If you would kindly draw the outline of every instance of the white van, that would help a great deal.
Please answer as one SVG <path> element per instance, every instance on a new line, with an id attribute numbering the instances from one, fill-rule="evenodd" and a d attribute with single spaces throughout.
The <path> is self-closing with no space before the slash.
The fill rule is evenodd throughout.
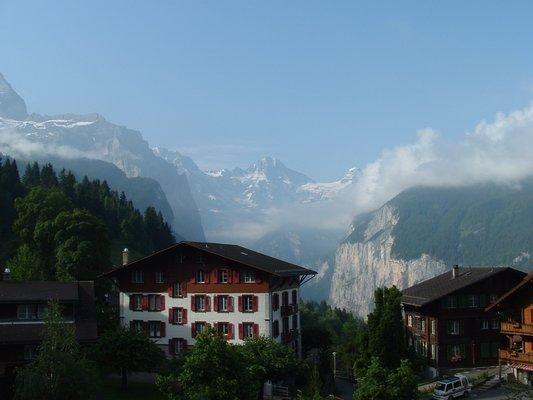
<path id="1" fill-rule="evenodd" d="M 453 375 L 455 376 L 446 377 L 438 381 L 433 393 L 433 399 L 438 400 L 452 400 L 461 396 L 468 397 L 471 390 L 472 386 L 469 382 L 467 376 L 460 374 Z"/>

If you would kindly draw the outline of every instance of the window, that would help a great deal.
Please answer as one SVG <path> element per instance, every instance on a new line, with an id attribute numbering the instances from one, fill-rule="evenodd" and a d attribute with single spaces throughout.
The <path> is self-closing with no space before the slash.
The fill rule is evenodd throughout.
<path id="1" fill-rule="evenodd" d="M 253 333 L 254 329 L 253 328 L 253 323 L 243 323 L 243 332 L 244 338 L 251 338 L 254 336 Z"/>
<path id="2" fill-rule="evenodd" d="M 175 353 L 180 353 L 184 351 L 185 349 L 185 344 L 183 340 L 181 339 L 176 339 L 175 341 L 174 339 L 175 349 Z"/>
<path id="3" fill-rule="evenodd" d="M 154 311 L 158 309 L 158 296 L 156 295 L 148 295 L 148 308 L 150 311 Z"/>
<path id="4" fill-rule="evenodd" d="M 228 335 L 229 333 L 229 324 L 226 322 L 220 322 L 218 323 L 217 324 L 217 331 L 222 334 L 224 335 Z"/>
<path id="5" fill-rule="evenodd" d="M 279 321 L 277 320 L 276 319 L 273 323 L 273 337 L 276 338 L 279 336 Z"/>
<path id="6" fill-rule="evenodd" d="M 298 315 L 296 314 L 295 313 L 292 317 L 292 329 L 297 330 L 298 328 Z"/>
<path id="7" fill-rule="evenodd" d="M 206 328 L 206 323 L 204 322 L 196 322 L 195 325 L 195 330 L 196 334 L 199 334 L 203 332 Z"/>
<path id="8" fill-rule="evenodd" d="M 432 319 L 430 325 L 430 331 L 431 335 L 436 335 L 436 320 Z"/>
<path id="9" fill-rule="evenodd" d="M 157 338 L 162 337 L 161 327 L 162 323 L 159 321 L 149 321 L 149 336 L 153 338 Z"/>
<path id="10" fill-rule="evenodd" d="M 36 319 L 35 318 L 34 308 L 33 305 L 27 304 L 17 305 L 17 319 L 22 320 Z"/>
<path id="11" fill-rule="evenodd" d="M 477 308 L 479 305 L 479 297 L 476 295 L 468 295 L 467 300 L 467 306 L 470 308 Z"/>
<path id="12" fill-rule="evenodd" d="M 132 271 L 132 283 L 143 283 L 143 272 L 139 270 L 136 270 Z"/>
<path id="13" fill-rule="evenodd" d="M 255 272 L 253 271 L 244 271 L 243 274 L 243 282 L 246 283 L 254 283 L 255 281 Z"/>
<path id="14" fill-rule="evenodd" d="M 448 321 L 447 328 L 447 333 L 451 335 L 459 335 L 461 332 L 461 326 L 460 321 L 454 320 L 452 321 Z"/>
<path id="15" fill-rule="evenodd" d="M 462 384 L 460 380 L 458 380 L 453 383 L 453 387 L 454 389 L 458 389 L 462 387 Z"/>
<path id="16" fill-rule="evenodd" d="M 447 348 L 448 358 L 457 357 L 464 358 L 464 357 L 466 353 L 466 348 L 465 344 L 457 344 L 453 345 L 448 345 Z"/>
<path id="17" fill-rule="evenodd" d="M 495 330 L 498 330 L 500 327 L 499 320 L 496 318 L 491 320 L 491 328 Z"/>
<path id="18" fill-rule="evenodd" d="M 489 301 L 490 303 L 494 303 L 498 300 L 498 296 L 495 294 L 490 294 Z"/>
<path id="19" fill-rule="evenodd" d="M 155 273 L 155 283 L 164 283 L 164 276 L 163 272 L 159 271 L 158 271 L 156 272 Z"/>
<path id="20" fill-rule="evenodd" d="M 134 320 L 130 322 L 130 328 L 133 330 L 140 332 L 143 330 L 143 321 L 138 320 Z"/>
<path id="21" fill-rule="evenodd" d="M 428 350 L 428 343 L 425 341 L 421 341 L 421 353 L 423 356 L 427 356 Z"/>
<path id="22" fill-rule="evenodd" d="M 183 308 L 179 307 L 174 310 L 174 322 L 177 324 L 183 324 L 183 316 L 184 312 Z"/>
<path id="23" fill-rule="evenodd" d="M 196 311 L 206 311 L 206 307 L 205 303 L 206 303 L 204 295 L 196 295 L 195 298 Z"/>
<path id="24" fill-rule="evenodd" d="M 286 291 L 282 293 L 282 306 L 287 306 L 289 302 L 289 298 L 288 291 L 287 293 Z"/>
<path id="25" fill-rule="evenodd" d="M 431 359 L 435 360 L 436 358 L 436 346 L 435 344 L 431 344 Z"/>
<path id="26" fill-rule="evenodd" d="M 199 264 L 203 264 L 204 262 L 204 258 L 202 254 L 198 254 L 196 257 L 196 262 Z"/>
<path id="27" fill-rule="evenodd" d="M 485 320 L 487 319 L 483 320 L 482 319 L 482 324 L 481 329 L 484 330 L 488 330 L 489 328 L 489 320 Z"/>
<path id="28" fill-rule="evenodd" d="M 426 320 L 425 318 L 421 318 L 420 321 L 420 330 L 423 332 L 427 331 L 426 330 Z"/>
<path id="29" fill-rule="evenodd" d="M 297 290 L 293 290 L 292 293 L 292 304 L 297 304 L 298 302 L 298 297 Z"/>
<path id="30" fill-rule="evenodd" d="M 229 271 L 225 269 L 223 269 L 218 271 L 218 282 L 221 283 L 228 283 L 229 279 Z"/>
<path id="31" fill-rule="evenodd" d="M 455 296 L 448 296 L 446 299 L 446 307 L 449 308 L 457 308 L 457 297 Z"/>
<path id="32" fill-rule="evenodd" d="M 47 305 L 45 304 L 38 304 L 37 307 L 37 319 L 41 319 L 40 320 L 45 318 L 47 311 Z"/>
<path id="33" fill-rule="evenodd" d="M 182 285 L 178 282 L 173 284 L 173 297 L 181 297 L 183 296 L 182 291 Z"/>
<path id="34" fill-rule="evenodd" d="M 203 270 L 200 270 L 196 271 L 196 283 L 205 283 L 205 272 Z"/>
<path id="35" fill-rule="evenodd" d="M 413 325 L 413 318 L 411 314 L 408 314 L 407 317 L 407 323 L 408 327 L 412 327 Z"/>
<path id="36" fill-rule="evenodd" d="M 224 295 L 223 296 L 219 296 L 217 297 L 218 305 L 218 311 L 221 312 L 227 312 L 228 310 L 228 296 Z"/>
<path id="37" fill-rule="evenodd" d="M 142 295 L 131 295 L 132 299 L 132 309 L 138 311 L 142 310 Z"/>
<path id="38" fill-rule="evenodd" d="M 254 310 L 253 304 L 254 300 L 252 295 L 244 295 L 243 297 L 242 295 L 243 301 L 243 311 L 246 312 L 253 312 Z"/>

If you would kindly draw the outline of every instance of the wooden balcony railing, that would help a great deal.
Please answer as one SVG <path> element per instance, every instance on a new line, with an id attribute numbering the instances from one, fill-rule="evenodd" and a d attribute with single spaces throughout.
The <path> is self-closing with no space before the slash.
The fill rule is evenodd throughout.
<path id="1" fill-rule="evenodd" d="M 502 322 L 501 325 L 501 331 L 502 333 L 506 333 L 528 335 L 533 335 L 533 324 L 525 324 L 517 322 Z"/>
<path id="2" fill-rule="evenodd" d="M 501 360 L 509 361 L 511 362 L 515 362 L 528 363 L 533 365 L 533 353 L 529 353 L 515 352 L 507 350 L 500 350 L 499 354 Z"/>

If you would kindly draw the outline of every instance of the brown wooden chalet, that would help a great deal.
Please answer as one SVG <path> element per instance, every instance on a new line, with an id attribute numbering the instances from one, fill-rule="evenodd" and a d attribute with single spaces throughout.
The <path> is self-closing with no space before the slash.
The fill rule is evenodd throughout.
<path id="1" fill-rule="evenodd" d="M 405 324 L 409 342 L 421 356 L 426 358 L 431 374 L 436 375 L 441 368 L 473 366 L 496 364 L 498 359 L 498 351 L 503 344 L 499 329 L 499 319 L 496 311 L 485 312 L 485 307 L 495 302 L 524 277 L 525 273 L 509 268 L 475 267 L 462 269 L 455 265 L 452 270 L 403 290 L 402 300 L 405 317 Z"/>
<path id="2" fill-rule="evenodd" d="M 499 352 L 500 363 L 511 367 L 515 379 L 523 384 L 533 385 L 533 272 L 530 272 L 523 280 L 506 293 L 497 301 L 487 307 L 487 312 L 492 312 L 497 311 L 500 315 L 501 322 L 500 329 L 505 338 L 504 345 Z"/>
<path id="3" fill-rule="evenodd" d="M 196 335 L 208 327 L 217 328 L 231 343 L 240 343 L 248 337 L 261 336 L 271 337 L 300 351 L 300 334 L 298 305 L 300 284 L 314 275 L 314 271 L 251 250 L 237 245 L 184 241 L 139 260 L 129 262 L 127 253 L 124 253 L 123 266 L 105 274 L 113 279 L 119 290 L 120 317 L 122 325 L 145 332 L 157 344 L 170 355 L 184 351 L 194 344 Z"/>
<path id="4" fill-rule="evenodd" d="M 97 341 L 97 332 L 93 282 L 86 281 L 74 282 L 17 282 L 3 279 L 0 283 L 0 378 L 8 382 L 12 379 L 15 367 L 22 365 L 32 360 L 36 355 L 36 350 L 42 339 L 44 320 L 48 301 L 55 300 L 62 306 L 65 322 L 74 324 L 77 338 L 80 343 L 89 343 Z M 0 387 L 4 386 L 0 382 Z"/>

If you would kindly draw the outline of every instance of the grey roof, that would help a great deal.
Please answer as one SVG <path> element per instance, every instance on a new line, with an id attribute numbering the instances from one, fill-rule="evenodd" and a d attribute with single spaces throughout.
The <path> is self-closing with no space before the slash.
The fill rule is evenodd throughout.
<path id="1" fill-rule="evenodd" d="M 442 274 L 405 289 L 402 292 L 402 303 L 417 306 L 422 306 L 470 285 L 507 270 L 511 270 L 511 268 L 505 267 L 478 267 L 466 268 L 462 267 L 458 269 L 457 277 L 453 278 L 453 272 L 450 270 Z"/>
<path id="2" fill-rule="evenodd" d="M 0 281 L 0 302 L 35 301 L 48 301 L 53 299 L 65 301 L 76 301 L 78 298 L 78 282 L 30 281 L 25 282 L 9 281 Z"/>
<path id="3" fill-rule="evenodd" d="M 308 275 L 316 275 L 315 271 L 251 250 L 238 245 L 206 242 L 202 242 L 182 241 L 167 248 L 143 258 L 134 261 L 126 265 L 110 271 L 104 275 L 111 276 L 125 269 L 136 266 L 156 256 L 170 252 L 181 246 L 186 246 L 219 256 L 226 259 L 278 276 L 284 277 Z"/>

